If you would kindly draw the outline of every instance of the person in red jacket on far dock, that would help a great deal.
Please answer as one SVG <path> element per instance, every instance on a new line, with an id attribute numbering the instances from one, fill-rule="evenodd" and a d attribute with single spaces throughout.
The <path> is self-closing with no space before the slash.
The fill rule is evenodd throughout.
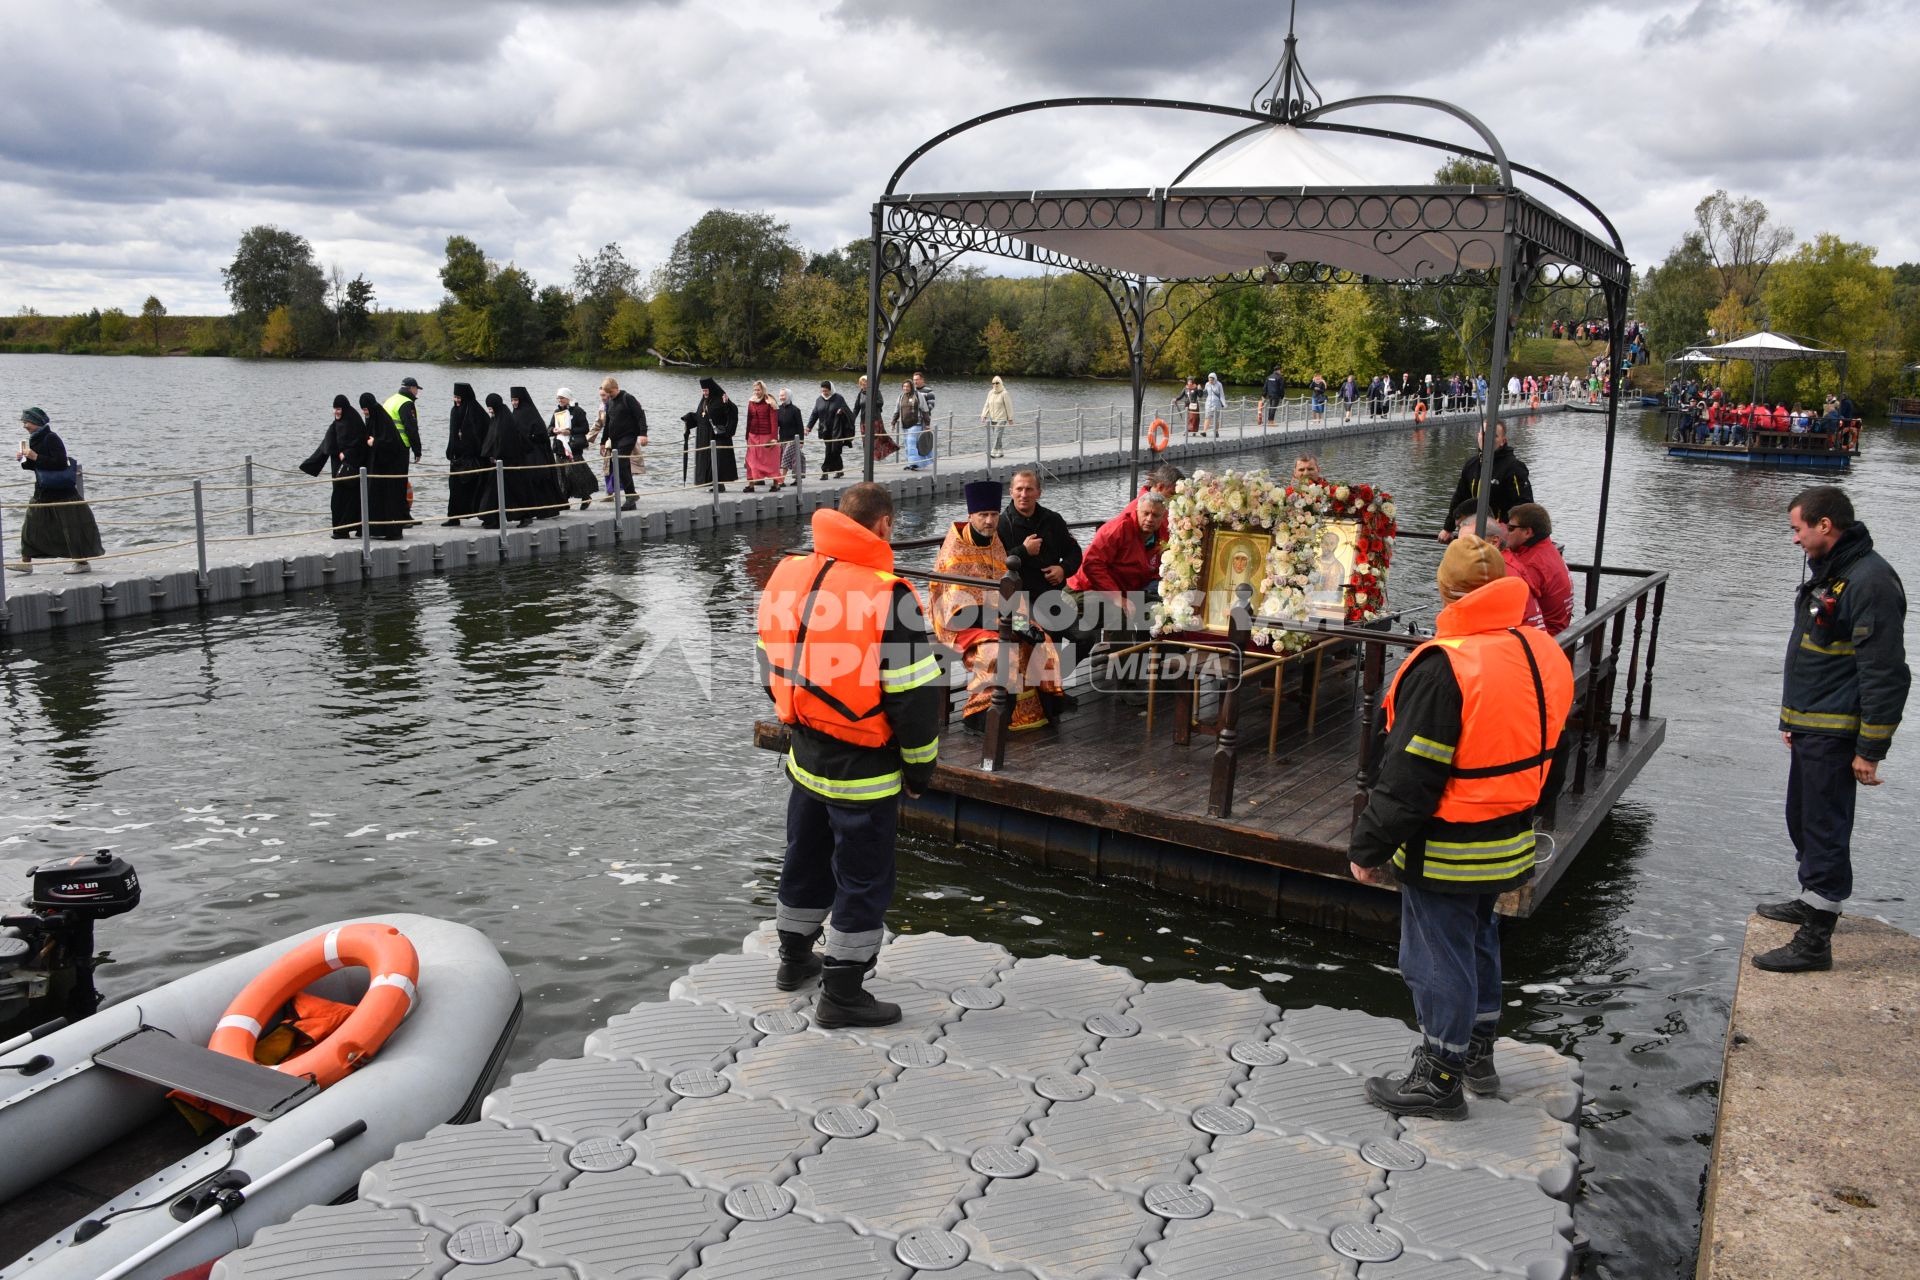
<path id="1" fill-rule="evenodd" d="M 1550 539 L 1551 521 L 1545 508 L 1534 502 L 1514 506 L 1509 514 L 1508 533 L 1502 544 L 1502 553 L 1508 573 L 1525 580 L 1539 604 L 1547 634 L 1557 636 L 1570 625 L 1573 609 L 1573 591 L 1569 571 L 1558 548 Z"/>

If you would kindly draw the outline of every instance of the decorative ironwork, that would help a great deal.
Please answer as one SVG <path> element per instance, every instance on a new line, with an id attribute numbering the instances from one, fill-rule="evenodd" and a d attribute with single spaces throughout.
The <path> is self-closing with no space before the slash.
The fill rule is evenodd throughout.
<path id="1" fill-rule="evenodd" d="M 1250 108 L 1268 112 L 1277 120 L 1290 122 L 1308 111 L 1307 95 L 1311 93 L 1315 109 L 1324 101 L 1299 64 L 1294 26 L 1297 13 L 1297 0 L 1289 7 L 1289 26 L 1281 61 L 1256 90 L 1250 102 Z M 1261 99 L 1271 84 L 1274 92 L 1268 97 Z"/>

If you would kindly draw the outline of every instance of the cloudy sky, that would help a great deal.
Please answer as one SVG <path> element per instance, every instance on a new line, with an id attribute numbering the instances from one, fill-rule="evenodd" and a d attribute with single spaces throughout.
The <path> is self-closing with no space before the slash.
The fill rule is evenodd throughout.
<path id="1" fill-rule="evenodd" d="M 566 280 L 575 257 L 613 240 L 646 270 L 710 207 L 770 210 L 813 250 L 864 235 L 868 205 L 907 152 L 950 125 L 1002 105 L 1045 96 L 1128 94 L 1244 104 L 1281 53 L 1285 0 L 545 0 L 3 0 L 0 20 L 9 91 L 0 96 L 0 312 L 137 306 L 151 291 L 177 313 L 226 311 L 219 273 L 243 228 L 268 221 L 308 236 L 322 262 L 371 278 L 383 307 L 432 305 L 445 236 L 462 232 L 546 282 Z M 1391 92 L 1450 99 L 1488 122 L 1512 155 L 1581 188 L 1614 218 L 1637 265 L 1657 262 L 1688 225 L 1694 203 L 1717 186 L 1760 197 L 1804 238 L 1823 230 L 1879 245 L 1883 263 L 1920 259 L 1920 178 L 1911 128 L 1920 115 L 1920 44 L 1910 0 L 1682 0 L 1520 5 L 1508 0 L 1301 0 L 1302 61 L 1325 98 Z M 903 190 L 1161 185 L 1224 131 L 1219 124 L 1107 110 L 995 123 L 938 150 L 910 171 Z M 1435 155 L 1362 151 L 1332 139 L 1328 145 L 1388 181 L 1430 174 Z M 1397 109 L 1351 119 L 1467 141 L 1445 118 Z"/>

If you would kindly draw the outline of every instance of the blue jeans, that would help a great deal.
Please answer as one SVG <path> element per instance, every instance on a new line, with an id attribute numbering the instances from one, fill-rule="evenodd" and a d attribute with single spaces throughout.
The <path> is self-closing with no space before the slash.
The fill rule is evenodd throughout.
<path id="1" fill-rule="evenodd" d="M 1502 997 L 1499 928 L 1494 910 L 1497 894 L 1441 893 L 1403 883 L 1401 897 L 1400 969 L 1413 997 L 1417 1021 L 1428 1048 L 1458 1064 L 1465 1056 L 1471 1036 L 1477 1031 L 1490 1035 L 1497 1026 Z"/>
<path id="2" fill-rule="evenodd" d="M 1840 912 L 1853 889 L 1850 844 L 1858 786 L 1852 771 L 1855 741 L 1852 737 L 1798 732 L 1792 735 L 1785 821 L 1797 858 L 1801 900 L 1822 911 Z"/>

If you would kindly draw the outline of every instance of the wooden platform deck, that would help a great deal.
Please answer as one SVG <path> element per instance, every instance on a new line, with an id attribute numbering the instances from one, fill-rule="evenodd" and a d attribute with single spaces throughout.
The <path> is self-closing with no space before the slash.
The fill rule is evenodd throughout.
<path id="1" fill-rule="evenodd" d="M 1185 745 L 1176 742 L 1173 698 L 1159 695 L 1148 731 L 1148 708 L 1115 695 L 1082 691 L 1078 706 L 1053 726 L 1012 736 L 1001 771 L 981 768 L 981 739 L 953 722 L 944 736 L 932 791 L 902 808 L 908 829 L 960 843 L 984 846 L 1063 870 L 1134 880 L 1224 905 L 1360 932 L 1380 932 L 1398 920 L 1393 892 L 1355 884 L 1348 873 L 1347 844 L 1359 797 L 1360 696 L 1351 672 L 1328 675 L 1312 731 L 1292 690 L 1282 704 L 1279 734 L 1267 752 L 1268 696 L 1263 690 L 1243 712 L 1235 797 L 1229 817 L 1209 816 L 1207 799 L 1217 740 L 1197 731 Z M 1549 820 L 1541 822 L 1543 864 L 1532 884 L 1501 899 L 1502 912 L 1523 918 L 1536 910 L 1664 739 L 1665 720 L 1637 720 L 1630 743 L 1613 742 L 1604 767 L 1590 767 L 1581 793 L 1563 792 Z M 758 745 L 784 751 L 786 730 L 775 721 L 756 725 Z"/>

